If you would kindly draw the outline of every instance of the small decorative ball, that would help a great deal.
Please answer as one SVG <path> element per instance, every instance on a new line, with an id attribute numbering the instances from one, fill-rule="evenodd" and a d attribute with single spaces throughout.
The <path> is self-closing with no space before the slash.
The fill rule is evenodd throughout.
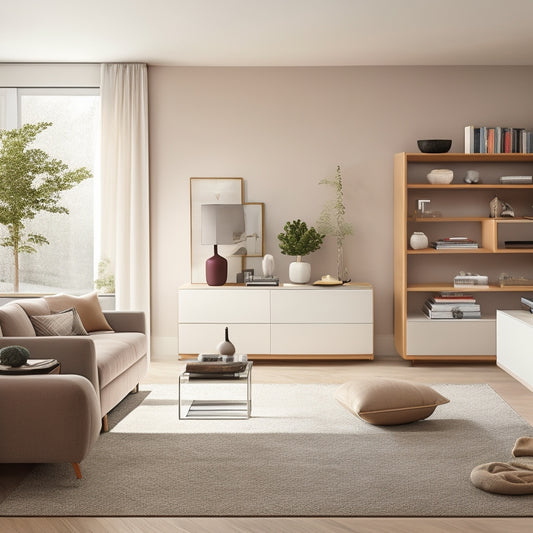
<path id="1" fill-rule="evenodd" d="M 22 346 L 16 345 L 12 345 L 0 349 L 0 364 L 15 367 L 19 367 L 26 363 L 29 357 L 30 357 L 30 353 L 28 349 Z"/>

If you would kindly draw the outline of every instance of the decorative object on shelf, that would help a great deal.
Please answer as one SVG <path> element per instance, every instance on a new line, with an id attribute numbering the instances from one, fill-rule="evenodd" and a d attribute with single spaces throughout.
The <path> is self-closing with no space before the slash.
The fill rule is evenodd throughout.
<path id="1" fill-rule="evenodd" d="M 344 283 L 343 282 L 334 277 L 329 274 L 322 276 L 321 279 L 314 282 L 313 285 L 324 286 L 341 285 Z"/>
<path id="2" fill-rule="evenodd" d="M 426 176 L 428 180 L 431 184 L 448 184 L 452 182 L 454 175 L 453 170 L 447 169 L 433 169 Z"/>
<path id="3" fill-rule="evenodd" d="M 511 205 L 506 202 L 502 201 L 501 204 L 501 209 L 500 216 L 503 217 L 509 217 L 513 218 L 515 215 L 514 211 Z"/>
<path id="4" fill-rule="evenodd" d="M 201 239 L 202 244 L 210 244 L 214 245 L 214 255 L 206 260 L 205 264 L 206 280 L 208 285 L 213 286 L 220 286 L 226 283 L 228 270 L 227 265 L 227 260 L 218 254 L 218 245 L 223 244 L 231 244 L 239 241 L 245 229 L 244 220 L 244 212 L 242 204 L 202 204 L 201 209 L 202 224 Z"/>
<path id="5" fill-rule="evenodd" d="M 19 367 L 25 364 L 30 357 L 30 353 L 28 349 L 22 346 L 16 345 L 11 345 L 0 349 L 0 364 L 2 365 L 14 367 Z"/>
<path id="6" fill-rule="evenodd" d="M 423 232 L 413 232 L 413 233 L 410 238 L 410 244 L 412 248 L 413 249 L 417 250 L 418 249 L 423 249 L 427 248 L 429 243 L 428 238 Z"/>
<path id="7" fill-rule="evenodd" d="M 438 211 L 433 211 L 428 208 L 426 208 L 426 204 L 430 204 L 431 200 L 427 199 L 419 199 L 417 202 L 417 208 L 415 211 L 415 218 L 437 218 L 441 216 L 441 213 Z"/>
<path id="8" fill-rule="evenodd" d="M 317 226 L 318 230 L 325 235 L 330 235 L 336 237 L 337 255 L 337 277 L 339 281 L 346 282 L 350 281 L 350 276 L 348 270 L 344 264 L 344 241 L 347 235 L 353 235 L 353 227 L 351 223 L 346 222 L 344 217 L 346 210 L 344 203 L 342 178 L 340 165 L 337 165 L 336 174 L 334 178 L 324 178 L 318 183 L 333 186 L 336 193 L 335 199 L 326 203 L 317 221 Z"/>
<path id="9" fill-rule="evenodd" d="M 278 234 L 278 239 L 280 248 L 282 254 L 287 255 L 296 256 L 297 260 L 289 264 L 289 278 L 291 282 L 302 284 L 308 283 L 311 277 L 311 265 L 301 260 L 302 256 L 307 255 L 319 249 L 323 241 L 324 235 L 321 234 L 313 227 L 308 228 L 307 224 L 299 219 L 289 222 L 284 225 L 284 232 Z"/>
<path id="10" fill-rule="evenodd" d="M 513 218 L 515 215 L 514 210 L 510 204 L 506 202 L 501 200 L 496 196 L 489 203 L 489 214 L 490 218 L 506 217 Z"/>
<path id="11" fill-rule="evenodd" d="M 533 279 L 528 278 L 524 276 L 517 276 L 510 275 L 506 273 L 501 273 L 498 278 L 499 283 L 500 287 L 511 286 L 533 286 Z"/>
<path id="12" fill-rule="evenodd" d="M 475 170 L 467 170 L 466 173 L 464 180 L 465 183 L 474 184 L 480 183 L 479 182 L 479 171 Z"/>
<path id="13" fill-rule="evenodd" d="M 497 196 L 496 195 L 489 203 L 489 217 L 492 218 L 496 218 L 499 216 L 501 209 L 501 202 Z"/>
<path id="14" fill-rule="evenodd" d="M 265 254 L 262 261 L 262 268 L 263 276 L 266 277 L 272 277 L 274 273 L 275 262 L 273 256 L 270 254 Z"/>
<path id="15" fill-rule="evenodd" d="M 445 153 L 449 151 L 452 144 L 452 140 L 446 139 L 426 139 L 422 140 L 417 140 L 417 144 L 420 151 L 424 153 Z"/>
<path id="16" fill-rule="evenodd" d="M 228 328 L 227 326 L 225 329 L 225 340 L 218 344 L 217 349 L 218 353 L 224 356 L 233 356 L 235 353 L 235 347 L 229 339 L 229 335 Z"/>

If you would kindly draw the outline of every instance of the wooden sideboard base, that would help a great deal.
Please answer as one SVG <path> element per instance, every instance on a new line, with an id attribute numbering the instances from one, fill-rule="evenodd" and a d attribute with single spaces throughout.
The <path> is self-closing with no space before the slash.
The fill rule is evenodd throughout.
<path id="1" fill-rule="evenodd" d="M 313 361 L 326 360 L 330 361 L 335 360 L 374 360 L 374 354 L 247 354 L 249 360 L 258 361 L 264 361 L 277 360 L 275 361 L 286 360 Z M 180 360 L 186 360 L 197 359 L 198 354 L 178 354 Z"/>

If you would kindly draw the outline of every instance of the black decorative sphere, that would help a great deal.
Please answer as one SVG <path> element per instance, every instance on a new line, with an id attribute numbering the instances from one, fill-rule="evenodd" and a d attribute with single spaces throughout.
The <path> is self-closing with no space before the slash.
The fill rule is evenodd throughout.
<path id="1" fill-rule="evenodd" d="M 19 367 L 26 363 L 29 357 L 30 357 L 30 353 L 28 349 L 24 347 L 16 345 L 12 345 L 0 349 L 0 364 L 7 366 L 15 367 Z"/>
<path id="2" fill-rule="evenodd" d="M 416 141 L 421 152 L 426 153 L 445 153 L 449 151 L 451 147 L 452 140 L 446 139 L 426 139 Z"/>

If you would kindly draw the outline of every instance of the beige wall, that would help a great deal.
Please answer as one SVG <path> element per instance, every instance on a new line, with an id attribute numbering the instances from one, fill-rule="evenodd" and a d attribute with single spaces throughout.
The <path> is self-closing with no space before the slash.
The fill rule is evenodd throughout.
<path id="1" fill-rule="evenodd" d="M 266 251 L 275 257 L 277 274 L 286 281 L 290 258 L 280 255 L 276 237 L 287 220 L 300 218 L 313 225 L 322 208 L 327 189 L 317 184 L 322 177 L 333 176 L 337 163 L 342 166 L 348 220 L 354 224 L 355 235 L 346 239 L 345 256 L 353 280 L 370 282 L 375 288 L 375 354 L 394 355 L 392 310 L 393 284 L 392 227 L 393 153 L 404 151 L 417 151 L 416 138 L 452 138 L 452 151 L 463 152 L 463 126 L 470 124 L 533 127 L 533 67 L 360 67 L 328 68 L 191 68 L 149 67 L 152 234 L 152 313 L 153 357 L 175 356 L 177 347 L 177 287 L 190 281 L 189 244 L 189 177 L 242 176 L 245 181 L 245 200 L 265 202 Z M 326 273 L 335 273 L 335 246 L 330 242 L 309 256 L 314 280 Z"/>

